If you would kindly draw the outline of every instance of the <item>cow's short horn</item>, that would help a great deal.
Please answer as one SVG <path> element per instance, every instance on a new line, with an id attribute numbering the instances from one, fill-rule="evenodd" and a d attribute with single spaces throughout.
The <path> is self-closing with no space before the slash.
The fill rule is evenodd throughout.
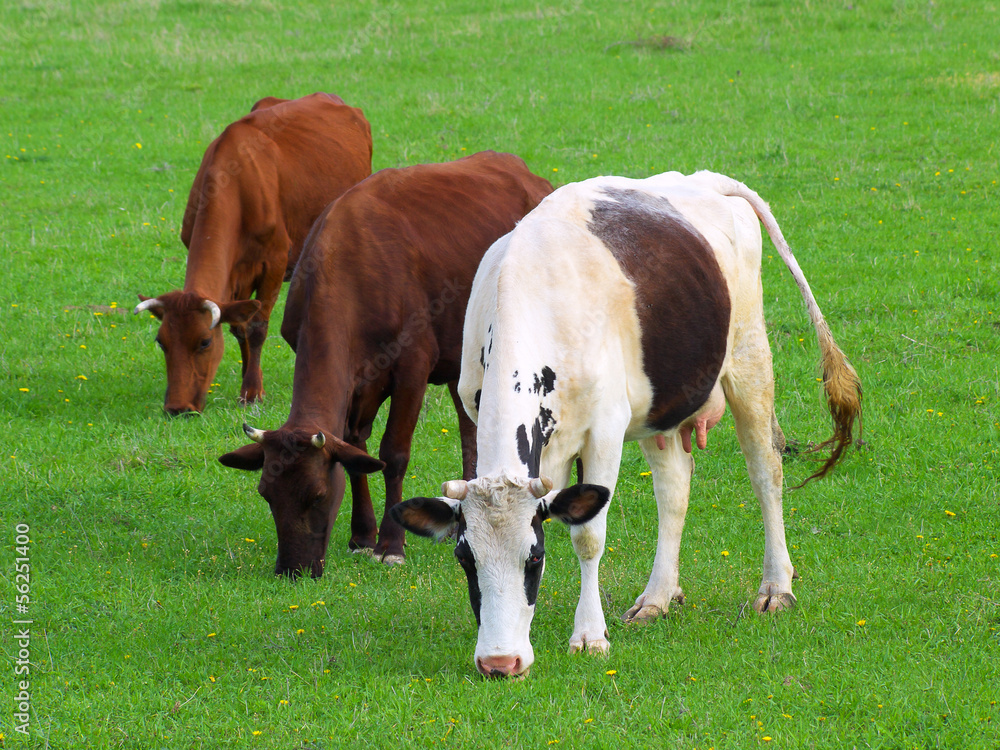
<path id="1" fill-rule="evenodd" d="M 164 306 L 164 302 L 155 297 L 144 300 L 133 309 L 133 314 L 137 314 L 143 311 L 153 308 L 160 308 Z"/>
<path id="2" fill-rule="evenodd" d="M 453 480 L 442 483 L 442 493 L 444 497 L 455 500 L 463 500 L 466 496 L 468 490 L 468 486 L 466 480 Z"/>
<path id="3" fill-rule="evenodd" d="M 243 424 L 243 429 L 248 438 L 257 443 L 261 443 L 265 435 L 264 431 L 252 427 L 246 423 Z"/>
<path id="4" fill-rule="evenodd" d="M 535 498 L 542 498 L 551 491 L 553 487 L 553 483 L 551 479 L 547 477 L 539 477 L 531 479 L 529 483 L 529 489 Z"/>
<path id="5" fill-rule="evenodd" d="M 325 443 L 325 435 L 322 433 L 318 433 L 313 435 L 311 439 L 311 443 L 315 448 L 319 449 L 324 447 Z"/>
<path id="6" fill-rule="evenodd" d="M 212 319 L 210 329 L 214 329 L 219 324 L 221 317 L 221 311 L 217 304 L 207 299 L 203 301 L 202 309 L 211 313 Z"/>

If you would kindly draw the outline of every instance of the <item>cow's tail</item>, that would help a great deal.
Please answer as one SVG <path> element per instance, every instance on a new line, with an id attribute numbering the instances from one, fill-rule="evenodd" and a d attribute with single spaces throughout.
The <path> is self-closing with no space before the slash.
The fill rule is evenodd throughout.
<path id="1" fill-rule="evenodd" d="M 716 190 L 725 195 L 741 197 L 750 204 L 763 225 L 803 296 L 809 316 L 816 331 L 820 348 L 824 390 L 834 426 L 834 435 L 813 449 L 818 451 L 832 446 L 831 453 L 820 469 L 802 483 L 824 476 L 842 457 L 853 441 L 853 430 L 856 419 L 860 423 L 862 408 L 862 387 L 857 373 L 835 341 L 814 297 L 810 287 L 767 204 L 757 193 L 741 183 L 725 176 L 712 174 L 711 178 Z M 706 176 L 712 173 L 699 173 Z"/>

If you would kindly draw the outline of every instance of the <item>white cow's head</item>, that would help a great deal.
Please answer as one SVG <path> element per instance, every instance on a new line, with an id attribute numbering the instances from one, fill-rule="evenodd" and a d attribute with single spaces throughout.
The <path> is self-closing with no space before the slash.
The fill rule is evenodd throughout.
<path id="1" fill-rule="evenodd" d="M 544 542 L 543 521 L 551 516 L 571 525 L 587 523 L 603 508 L 610 496 L 608 488 L 581 483 L 555 493 L 548 478 L 518 479 L 505 477 L 445 482 L 440 498 L 413 498 L 394 507 L 391 512 L 394 519 L 412 533 L 440 539 L 452 534 L 457 536 L 455 555 L 467 575 L 471 605 L 479 628 L 474 660 L 479 671 L 492 678 L 526 674 L 534 659 L 529 633 L 544 565 Z"/>

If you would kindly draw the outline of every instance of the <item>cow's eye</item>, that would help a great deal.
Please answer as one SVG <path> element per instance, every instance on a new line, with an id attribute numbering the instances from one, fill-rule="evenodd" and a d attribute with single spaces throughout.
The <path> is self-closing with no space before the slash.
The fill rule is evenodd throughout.
<path id="1" fill-rule="evenodd" d="M 542 555 L 532 555 L 528 560 L 528 565 L 533 566 L 540 565 L 543 559 Z"/>
<path id="2" fill-rule="evenodd" d="M 200 342 L 199 349 L 201 351 L 207 350 L 211 346 L 213 338 L 209 337 L 204 339 Z"/>

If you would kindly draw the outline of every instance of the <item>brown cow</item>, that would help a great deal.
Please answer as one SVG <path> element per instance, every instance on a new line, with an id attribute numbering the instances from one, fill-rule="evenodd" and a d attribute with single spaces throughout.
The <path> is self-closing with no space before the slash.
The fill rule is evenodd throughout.
<path id="1" fill-rule="evenodd" d="M 264 395 L 260 362 L 270 315 L 284 279 L 289 277 L 313 222 L 328 204 L 371 173 L 372 140 L 370 126 L 360 109 L 349 107 L 337 96 L 319 92 L 293 101 L 269 97 L 256 103 L 252 112 L 227 127 L 208 147 L 190 192 L 180 237 L 189 249 L 184 289 L 142 301 L 133 312 L 149 311 L 162 321 L 156 340 L 166 356 L 167 386 L 164 408 L 170 415 L 203 411 L 208 389 L 224 353 L 220 323 L 228 323 L 242 351 L 241 402 L 254 402 Z"/>
<path id="2" fill-rule="evenodd" d="M 553 190 L 547 181 L 530 173 L 521 159 L 509 154 L 482 152 L 454 162 L 381 170 L 343 195 L 314 226 L 292 280 L 281 333 L 296 352 L 291 414 L 281 429 L 266 432 L 243 426 L 252 443 L 219 458 L 224 465 L 250 471 L 263 470 L 258 492 L 269 502 L 279 538 L 276 573 L 296 575 L 305 568 L 315 577 L 321 576 L 330 532 L 344 493 L 343 467 L 350 475 L 352 491 L 351 550 L 370 551 L 388 564 L 404 561 L 404 530 L 387 515 L 400 500 L 411 443 L 427 384 L 448 384 L 458 412 L 463 451 L 463 475 L 470 479 L 475 473 L 475 429 L 457 398 L 464 315 L 474 274 L 485 251 Z M 377 527 L 365 474 L 384 468 L 387 513 Z M 378 410 L 387 398 L 392 399 L 377 461 L 365 448 Z"/>

